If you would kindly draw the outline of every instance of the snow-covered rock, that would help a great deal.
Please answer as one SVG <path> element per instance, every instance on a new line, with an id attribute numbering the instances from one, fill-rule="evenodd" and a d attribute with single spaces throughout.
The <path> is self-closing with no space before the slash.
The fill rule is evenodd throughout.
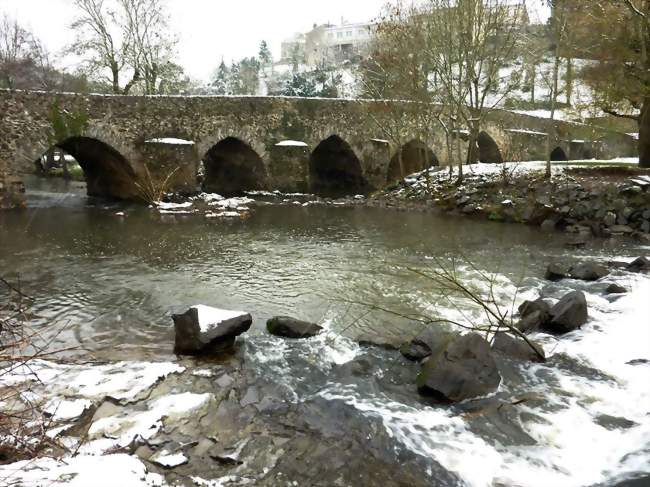
<path id="1" fill-rule="evenodd" d="M 213 350 L 218 350 L 233 344 L 237 336 L 247 331 L 253 322 L 250 314 L 245 312 L 225 310 L 202 305 L 192 307 L 183 314 L 172 315 L 175 327 L 175 352 L 182 354 L 197 354 Z"/>

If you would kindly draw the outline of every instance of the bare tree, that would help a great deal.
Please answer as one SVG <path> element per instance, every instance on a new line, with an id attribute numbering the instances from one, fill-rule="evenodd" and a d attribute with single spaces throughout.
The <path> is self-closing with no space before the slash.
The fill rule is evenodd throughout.
<path id="1" fill-rule="evenodd" d="M 438 94 L 438 100 L 446 108 L 448 120 L 454 134 L 459 132 L 461 124 L 469 129 L 469 145 L 467 162 L 478 161 L 477 139 L 482 125 L 489 111 L 500 104 L 507 95 L 519 85 L 519 73 L 507 68 L 516 59 L 519 37 L 526 18 L 524 3 L 505 0 L 428 0 L 424 3 L 422 13 L 427 22 L 425 47 L 430 74 L 434 79 L 433 91 Z M 459 180 L 462 180 L 462 160 L 458 159 Z M 460 145 L 460 137 L 455 139 Z"/>
<path id="2" fill-rule="evenodd" d="M 36 67 L 40 67 L 48 59 L 44 57 L 45 52 L 38 41 L 32 33 L 25 29 L 14 19 L 5 14 L 0 21 L 0 81 L 3 86 L 11 89 L 21 87 L 25 80 L 33 76 Z"/>
<path id="3" fill-rule="evenodd" d="M 161 82 L 171 75 L 177 76 L 177 66 L 173 62 L 174 47 L 178 41 L 169 32 L 168 18 L 165 12 L 164 0 L 75 0 L 75 5 L 79 11 L 79 15 L 72 25 L 77 37 L 69 49 L 73 53 L 82 57 L 87 72 L 94 77 L 109 81 L 115 94 L 128 94 L 140 81 L 144 85 L 143 92 L 146 94 L 157 93 Z"/>
<path id="4" fill-rule="evenodd" d="M 560 71 L 562 60 L 562 56 L 567 50 L 569 38 L 571 12 L 572 4 L 564 0 L 546 0 L 547 5 L 552 9 L 552 15 L 549 22 L 551 33 L 553 57 L 553 65 L 550 76 L 543 79 L 549 88 L 550 126 L 547 136 L 546 143 L 546 165 L 545 176 L 550 179 L 552 175 L 551 160 L 551 155 L 552 145 L 556 137 L 554 126 L 560 91 Z M 569 97 L 567 89 L 567 104 Z"/>
<path id="5" fill-rule="evenodd" d="M 571 0 L 581 6 L 586 14 L 579 19 L 581 23 L 573 22 L 578 30 L 575 43 L 572 48 L 578 50 L 582 57 L 597 61 L 582 71 L 581 76 L 594 91 L 596 104 L 607 114 L 637 121 L 639 130 L 639 163 L 641 167 L 650 167 L 650 0 L 593 0 L 588 3 L 589 8 L 585 8 L 584 0 Z"/>

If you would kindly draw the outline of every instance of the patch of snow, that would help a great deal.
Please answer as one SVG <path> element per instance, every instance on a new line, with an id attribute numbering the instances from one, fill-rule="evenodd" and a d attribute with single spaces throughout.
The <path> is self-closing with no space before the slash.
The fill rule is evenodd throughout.
<path id="1" fill-rule="evenodd" d="M 389 144 L 390 142 L 387 140 L 383 139 L 379 139 L 373 138 L 374 139 L 370 139 L 372 143 L 373 142 L 385 144 Z"/>
<path id="2" fill-rule="evenodd" d="M 245 197 L 236 197 L 232 198 L 219 200 L 214 200 L 209 203 L 210 206 L 218 206 L 224 210 L 229 209 L 235 209 L 243 211 L 247 211 L 248 209 L 245 205 L 256 202 L 253 199 Z"/>
<path id="3" fill-rule="evenodd" d="M 254 480 L 233 475 L 229 475 L 216 479 L 206 480 L 196 476 L 190 478 L 198 487 L 218 487 L 237 486 L 248 485 L 254 483 Z"/>
<path id="4" fill-rule="evenodd" d="M 179 145 L 193 145 L 196 143 L 193 141 L 176 138 L 156 138 L 148 140 L 144 143 L 153 144 Z"/>
<path id="5" fill-rule="evenodd" d="M 209 203 L 212 202 L 217 201 L 221 201 L 225 199 L 224 197 L 218 194 L 214 193 L 202 193 L 191 199 L 196 200 L 202 200 Z"/>
<path id="6" fill-rule="evenodd" d="M 506 129 L 506 132 L 516 133 L 527 134 L 545 136 L 549 135 L 548 134 L 544 132 L 535 131 L 522 129 Z"/>
<path id="7" fill-rule="evenodd" d="M 193 204 L 192 202 L 176 203 L 157 202 L 156 205 L 160 210 L 168 210 L 166 211 L 173 210 L 190 208 Z"/>
<path id="8" fill-rule="evenodd" d="M 30 362 L 29 368 L 22 366 L 13 368 L 9 373 L 0 374 L 0 385 L 12 385 L 29 381 L 36 381 L 46 384 L 52 384 L 51 389 L 55 389 L 56 393 L 67 396 L 78 395 L 88 399 L 102 399 L 107 396 L 120 400 L 133 400 L 142 392 L 152 387 L 155 383 L 171 374 L 184 372 L 185 368 L 173 363 L 133 362 L 121 362 L 105 365 L 73 365 L 61 364 L 40 360 L 35 360 Z"/>
<path id="9" fill-rule="evenodd" d="M 636 140 L 640 139 L 639 138 L 639 133 L 628 133 L 627 135 L 631 136 L 632 137 Z"/>
<path id="10" fill-rule="evenodd" d="M 51 399 L 44 409 L 45 412 L 51 415 L 53 420 L 57 421 L 74 419 L 82 415 L 93 403 L 87 399 L 77 399 L 73 400 L 59 399 Z"/>
<path id="11" fill-rule="evenodd" d="M 162 487 L 167 485 L 162 476 L 158 474 L 148 472 L 144 464 L 137 458 L 124 454 L 101 456 L 89 456 L 83 455 L 56 460 L 51 458 L 38 458 L 0 466 L 0 478 L 7 482 L 7 486 L 35 487 L 48 486 L 55 487 L 59 486 L 74 487 L 113 487 L 117 486 L 132 487 Z"/>
<path id="12" fill-rule="evenodd" d="M 182 453 L 178 453 L 172 454 L 165 450 L 161 450 L 163 451 L 158 452 L 151 457 L 150 461 L 164 467 L 169 468 L 174 468 L 185 464 L 189 461 L 187 457 Z"/>
<path id="13" fill-rule="evenodd" d="M 250 318 L 249 312 L 226 310 L 203 305 L 197 305 L 192 307 L 192 308 L 197 310 L 199 325 L 201 332 L 207 333 L 217 327 L 224 322 L 241 320 L 243 321 Z"/>
<path id="14" fill-rule="evenodd" d="M 275 145 L 279 147 L 308 147 L 308 144 L 304 142 L 300 141 L 289 140 L 285 140 L 275 144 Z"/>
<path id="15" fill-rule="evenodd" d="M 210 393 L 199 394 L 191 393 L 180 393 L 167 395 L 153 401 L 149 401 L 147 410 L 138 413 L 126 412 L 119 416 L 110 416 L 99 419 L 92 424 L 88 431 L 89 442 L 83 445 L 80 450 L 85 453 L 100 454 L 116 446 L 125 447 L 131 444 L 136 437 L 146 440 L 155 436 L 163 425 L 163 419 L 174 421 L 195 413 L 207 405 L 214 396 Z"/>

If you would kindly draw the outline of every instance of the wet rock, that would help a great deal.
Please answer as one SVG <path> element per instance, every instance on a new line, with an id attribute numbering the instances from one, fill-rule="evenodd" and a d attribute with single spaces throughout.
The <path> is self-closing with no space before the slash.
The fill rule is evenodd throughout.
<path id="1" fill-rule="evenodd" d="M 591 262 L 581 263 L 571 266 L 569 272 L 569 276 L 574 279 L 586 281 L 596 281 L 608 275 L 609 271 L 603 266 L 599 264 Z"/>
<path id="2" fill-rule="evenodd" d="M 404 357 L 412 361 L 420 361 L 431 355 L 442 347 L 446 346 L 449 341 L 459 335 L 443 328 L 440 326 L 434 325 L 425 329 L 409 342 L 405 343 L 400 347 L 400 351 Z"/>
<path id="3" fill-rule="evenodd" d="M 495 335 L 494 341 L 492 346 L 493 350 L 509 357 L 521 360 L 537 362 L 545 362 L 545 354 L 542 347 L 530 339 L 528 343 L 520 337 L 516 337 L 508 333 L 500 332 Z"/>
<path id="4" fill-rule="evenodd" d="M 567 333 L 580 327 L 588 321 L 588 312 L 586 298 L 582 291 L 574 291 L 564 296 L 550 311 L 551 320 L 545 324 L 545 328 L 554 333 Z"/>
<path id="5" fill-rule="evenodd" d="M 608 286 L 605 291 L 606 294 L 624 294 L 628 292 L 628 290 L 624 287 L 618 284 L 614 283 Z"/>
<path id="6" fill-rule="evenodd" d="M 519 330 L 524 333 L 530 333 L 535 332 L 544 327 L 550 320 L 550 312 L 545 311 L 541 310 L 537 310 L 528 314 L 519 320 L 515 326 Z"/>
<path id="7" fill-rule="evenodd" d="M 393 336 L 382 336 L 367 334 L 362 334 L 357 337 L 356 342 L 362 347 L 375 347 L 387 350 L 399 350 L 403 343 L 403 339 Z"/>
<path id="8" fill-rule="evenodd" d="M 609 430 L 615 430 L 628 429 L 638 425 L 633 421 L 629 420 L 623 417 L 617 417 L 609 415 L 604 414 L 596 417 L 595 422 L 601 426 Z"/>
<path id="9" fill-rule="evenodd" d="M 175 353 L 193 355 L 220 351 L 231 347 L 237 336 L 247 331 L 253 322 L 250 314 L 244 312 L 224 310 L 207 306 L 199 305 L 192 307 L 183 314 L 176 314 L 172 316 L 175 327 Z"/>
<path id="10" fill-rule="evenodd" d="M 626 266 L 626 269 L 631 272 L 646 272 L 650 271 L 650 260 L 644 256 L 640 256 L 632 262 Z"/>
<path id="11" fill-rule="evenodd" d="M 630 234 L 634 232 L 633 228 L 627 225 L 615 225 L 609 228 L 609 230 L 613 233 L 611 234 L 620 234 L 618 235 L 626 234 Z"/>
<path id="12" fill-rule="evenodd" d="M 556 263 L 551 263 L 547 268 L 545 275 L 545 279 L 552 281 L 558 281 L 568 277 L 569 275 L 570 266 L 564 264 Z"/>
<path id="13" fill-rule="evenodd" d="M 495 391 L 499 386 L 501 379 L 488 342 L 475 332 L 451 340 L 436 354 L 431 356 L 423 366 L 417 379 L 417 384 L 419 392 L 424 395 L 431 395 L 439 399 L 455 402 L 487 395 Z"/>
<path id="14" fill-rule="evenodd" d="M 551 308 L 551 304 L 547 301 L 541 298 L 534 301 L 525 301 L 518 307 L 518 311 L 521 317 L 525 317 L 530 314 L 536 311 L 540 311 L 546 313 L 550 313 Z"/>
<path id="15" fill-rule="evenodd" d="M 275 317 L 267 321 L 267 331 L 273 335 L 292 339 L 309 338 L 318 335 L 323 329 L 322 327 L 314 323 L 299 320 L 289 317 Z"/>
<path id="16" fill-rule="evenodd" d="M 627 365 L 631 365 L 634 366 L 650 364 L 650 360 L 644 359 L 636 359 L 626 362 Z"/>

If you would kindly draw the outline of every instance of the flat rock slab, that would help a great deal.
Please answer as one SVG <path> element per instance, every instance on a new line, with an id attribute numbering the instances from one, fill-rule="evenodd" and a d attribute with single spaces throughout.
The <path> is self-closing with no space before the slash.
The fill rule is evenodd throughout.
<path id="1" fill-rule="evenodd" d="M 252 322 L 252 317 L 248 312 L 225 310 L 202 305 L 192 307 L 183 314 L 176 314 L 172 316 L 175 327 L 175 352 L 181 354 L 200 354 L 218 350 L 230 346 L 238 336 L 250 329 Z"/>

